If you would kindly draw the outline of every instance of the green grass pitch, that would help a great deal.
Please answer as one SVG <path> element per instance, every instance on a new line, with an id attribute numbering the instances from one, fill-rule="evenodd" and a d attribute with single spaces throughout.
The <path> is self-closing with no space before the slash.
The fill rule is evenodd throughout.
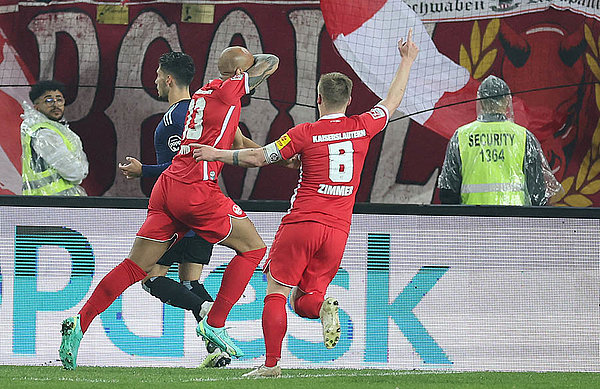
<path id="1" fill-rule="evenodd" d="M 80 367 L 73 371 L 68 371 L 56 366 L 0 366 L 0 388 L 42 388 L 46 389 L 89 388 L 156 388 L 230 388 L 289 389 L 304 388 L 311 389 L 348 388 L 519 388 L 600 388 L 600 373 L 573 373 L 551 372 L 544 373 L 522 372 L 462 372 L 385 370 L 371 369 L 362 370 L 340 369 L 284 369 L 282 377 L 276 378 L 247 379 L 240 376 L 250 369 L 227 368 L 223 369 L 155 368 Z"/>

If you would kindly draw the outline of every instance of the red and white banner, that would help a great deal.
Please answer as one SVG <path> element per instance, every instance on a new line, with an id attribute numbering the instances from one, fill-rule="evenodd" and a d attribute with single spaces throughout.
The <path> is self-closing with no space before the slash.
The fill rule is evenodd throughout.
<path id="1" fill-rule="evenodd" d="M 399 59 L 395 43 L 412 26 L 421 49 L 401 110 L 414 120 L 392 120 L 386 132 L 373 140 L 367 157 L 357 198 L 360 202 L 436 203 L 435 184 L 449 135 L 459 126 L 475 119 L 474 103 L 445 106 L 474 98 L 477 84 L 490 73 L 506 79 L 517 100 L 517 122 L 525 124 L 539 137 L 549 161 L 567 192 L 559 204 L 577 206 L 600 205 L 600 138 L 599 111 L 594 83 L 600 80 L 598 37 L 600 24 L 594 17 L 551 9 L 539 12 L 500 18 L 423 25 L 412 8 L 399 0 L 345 1 L 270 1 L 240 2 L 160 1 L 126 2 L 86 1 L 20 2 L 10 1 L 0 9 L 0 27 L 4 33 L 2 66 L 6 66 L 8 46 L 21 61 L 22 81 L 13 81 L 4 70 L 0 74 L 0 90 L 9 96 L 0 106 L 7 121 L 19 122 L 19 100 L 7 89 L 18 87 L 24 97 L 33 80 L 55 78 L 67 84 L 67 105 L 65 115 L 82 140 L 90 163 L 90 175 L 82 184 L 90 195 L 137 197 L 149 194 L 152 181 L 125 180 L 118 172 L 117 164 L 128 155 L 139 157 L 146 163 L 154 162 L 153 132 L 168 104 L 157 101 L 154 80 L 158 56 L 169 50 L 184 50 L 194 58 L 198 73 L 191 86 L 195 89 L 216 75 L 216 57 L 228 44 L 243 44 L 254 52 L 276 53 L 281 59 L 279 70 L 250 97 L 244 100 L 241 129 L 261 145 L 274 140 L 295 124 L 316 119 L 316 84 L 320 74 L 336 70 L 348 74 L 355 83 L 349 114 L 364 112 L 378 102 Z M 275 166 L 258 169 L 225 168 L 222 183 L 233 199 L 289 199 L 298 179 L 297 172 Z M 1 147 L 14 168 L 0 170 L 3 188 L 19 188 L 14 179 L 20 165 L 14 152 L 19 130 L 13 124 Z M 369 50 L 367 55 L 356 47 L 359 43 Z M 352 8 L 354 12 L 347 19 L 343 14 Z M 26 68 L 34 75 L 30 80 Z"/>
<path id="2" fill-rule="evenodd" d="M 414 40 L 420 48 L 420 53 L 413 66 L 404 99 L 399 109 L 427 129 L 449 138 L 459 126 L 475 119 L 474 99 L 479 82 L 489 74 L 499 75 L 507 81 L 514 95 L 515 121 L 531 130 L 541 142 L 555 174 L 564 184 L 566 195 L 559 199 L 563 205 L 591 206 L 600 188 L 599 127 L 597 101 L 590 92 L 600 75 L 598 68 L 597 20 L 589 18 L 578 18 L 568 12 L 557 19 L 555 11 L 510 18 L 496 19 L 482 22 L 438 23 L 433 31 L 427 31 L 419 16 L 403 0 L 361 1 L 321 0 L 321 6 L 328 31 L 340 54 L 375 94 L 384 99 L 400 59 L 394 44 L 412 27 Z M 570 27 L 573 19 L 583 19 L 584 23 Z M 450 49 L 453 59 L 441 52 L 442 48 Z M 584 72 L 586 61 L 591 73 Z M 583 156 L 574 152 L 578 147 Z M 469 38 L 460 41 L 460 35 Z M 581 124 L 589 121 L 589 127 Z"/>
<path id="3" fill-rule="evenodd" d="M 23 86 L 31 84 L 34 80 L 27 68 L 7 39 L 0 26 L 0 72 L 3 82 L 0 86 L 0 116 L 3 120 L 3 130 L 0 139 L 0 183 L 0 194 L 21 194 L 22 186 L 21 171 L 22 173 L 20 130 L 21 120 L 19 116 L 23 111 L 20 104 L 27 99 L 28 88 Z"/>
<path id="4" fill-rule="evenodd" d="M 561 10 L 568 10 L 589 17 L 600 19 L 600 3 L 595 0 L 530 0 L 526 1 L 510 0 L 458 0 L 443 2 L 432 2 L 420 0 L 405 0 L 410 8 L 417 13 L 424 22 L 450 22 L 487 19 L 492 18 L 506 17 L 529 13 L 544 11 L 550 8 Z"/>
<path id="5" fill-rule="evenodd" d="M 400 61 L 397 45 L 400 36 L 405 38 L 410 28 L 413 32 L 413 39 L 421 51 L 413 65 L 403 100 L 399 108 L 401 112 L 413 114 L 410 118 L 450 139 L 457 127 L 464 123 L 465 114 L 473 118 L 475 110 L 473 104 L 463 104 L 454 108 L 464 112 L 434 111 L 434 107 L 457 101 L 468 101 L 474 98 L 478 83 L 471 78 L 469 71 L 439 52 L 428 32 L 416 13 L 403 0 L 390 0 L 382 2 L 375 2 L 368 0 L 358 0 L 350 4 L 342 0 L 322 0 L 321 5 L 324 19 L 331 37 L 341 56 L 349 63 L 360 78 L 377 95 L 383 99 L 386 95 Z"/>

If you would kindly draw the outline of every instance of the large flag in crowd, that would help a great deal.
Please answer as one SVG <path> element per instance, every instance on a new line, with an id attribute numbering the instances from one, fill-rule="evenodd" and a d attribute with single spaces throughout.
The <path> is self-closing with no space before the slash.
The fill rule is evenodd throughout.
<path id="1" fill-rule="evenodd" d="M 21 162 L 20 121 L 19 113 L 22 113 L 21 102 L 27 99 L 27 86 L 33 82 L 33 78 L 20 58 L 8 41 L 4 33 L 0 27 L 0 72 L 3 76 L 4 85 L 0 86 L 0 113 L 3 129 L 0 139 L 0 174 L 0 194 L 20 194 L 22 185 L 21 174 L 22 169 Z"/>
<path id="2" fill-rule="evenodd" d="M 214 76 L 217 54 L 229 44 L 246 45 L 251 51 L 276 53 L 283 66 L 249 98 L 244 99 L 241 129 L 260 144 L 272 141 L 298 122 L 315 120 L 316 83 L 321 72 L 345 71 L 354 81 L 354 98 L 348 114 L 363 112 L 384 96 L 400 58 L 395 45 L 412 27 L 420 52 L 412 70 L 405 97 L 395 119 L 407 114 L 411 120 L 396 121 L 371 143 L 356 201 L 407 203 L 436 202 L 435 184 L 448 139 L 458 127 L 475 119 L 475 93 L 481 80 L 491 74 L 504 78 L 512 89 L 516 121 L 536 134 L 556 175 L 567 191 L 558 204 L 576 206 L 600 205 L 600 88 L 596 84 L 600 78 L 599 56 L 600 12 L 592 2 L 488 0 L 435 3 L 416 0 L 367 0 L 277 1 L 192 3 L 184 1 L 131 0 L 118 5 L 88 0 L 44 3 L 12 0 L 0 4 L 0 111 L 6 128 L 0 141 L 0 193 L 20 193 L 20 151 L 19 138 L 20 104 L 35 78 L 55 78 L 67 85 L 65 117 L 82 140 L 90 165 L 90 174 L 82 184 L 90 195 L 139 197 L 150 193 L 153 180 L 124 180 L 116 167 L 128 154 L 154 164 L 153 132 L 168 104 L 158 101 L 154 83 L 157 58 L 167 50 L 182 50 L 193 56 L 197 72 L 191 88 L 197 88 Z M 233 199 L 288 200 L 298 179 L 297 172 L 268 166 L 259 170 L 225 169 L 221 182 Z"/>
<path id="3" fill-rule="evenodd" d="M 469 71 L 439 52 L 418 15 L 402 0 L 375 1 L 367 0 L 359 0 L 348 2 L 341 0 L 321 0 L 321 6 L 325 23 L 331 38 L 340 54 L 353 69 L 363 82 L 380 98 L 384 98 L 400 61 L 400 56 L 395 48 L 400 37 L 405 37 L 410 27 L 413 31 L 413 39 L 421 50 L 413 66 L 405 95 L 399 110 L 410 115 L 412 119 L 449 138 L 456 128 L 464 123 L 464 118 L 473 116 L 474 106 L 467 104 L 456 105 L 454 112 L 432 109 L 437 106 L 472 100 L 478 84 L 470 77 Z"/>
<path id="4" fill-rule="evenodd" d="M 339 0 L 321 0 L 321 7 L 328 32 L 338 52 L 365 84 L 380 98 L 384 97 L 401 58 L 393 49 L 399 38 L 412 27 L 415 41 L 421 50 L 412 70 L 403 102 L 399 109 L 424 128 L 449 138 L 458 127 L 474 119 L 476 91 L 481 80 L 491 73 L 506 79 L 512 91 L 516 122 L 530 129 L 540 141 L 555 174 L 565 188 L 565 195 L 557 200 L 561 205 L 586 206 L 594 204 L 600 190 L 600 123 L 598 116 L 600 89 L 597 83 L 600 78 L 598 63 L 598 10 L 591 14 L 582 5 L 566 7 L 587 17 L 546 9 L 551 8 L 565 9 L 560 2 L 535 7 L 506 1 L 497 6 L 489 0 L 484 8 L 441 13 L 437 18 L 430 16 L 429 32 L 423 23 L 425 16 L 416 14 L 413 10 L 429 13 L 422 3 L 410 0 L 358 0 L 351 2 Z M 439 52 L 440 46 L 454 57 Z M 526 14 L 526 12 L 548 10 L 543 13 Z M 507 19 L 497 17 L 521 14 Z"/>

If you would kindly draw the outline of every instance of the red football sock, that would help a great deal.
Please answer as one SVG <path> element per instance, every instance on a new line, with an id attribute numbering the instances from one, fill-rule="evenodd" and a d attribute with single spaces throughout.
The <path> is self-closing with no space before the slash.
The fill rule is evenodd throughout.
<path id="1" fill-rule="evenodd" d="M 123 291 L 136 282 L 141 280 L 148 274 L 143 270 L 134 262 L 127 258 L 117 266 L 110 271 L 100 282 L 88 300 L 79 312 L 81 321 L 80 322 L 82 332 L 85 333 L 94 318 L 109 307 L 116 298 L 123 293 Z"/>
<path id="2" fill-rule="evenodd" d="M 294 302 L 294 309 L 297 314 L 302 317 L 314 319 L 319 318 L 320 309 L 322 305 L 324 300 L 324 296 L 316 293 L 310 294 L 305 294 L 298 298 Z"/>
<path id="3" fill-rule="evenodd" d="M 240 299 L 256 268 L 266 253 L 266 247 L 260 249 L 248 251 L 235 256 L 230 262 L 224 272 L 220 288 L 214 303 L 208 315 L 207 321 L 210 326 L 219 328 L 224 326 L 227 317 L 234 304 Z"/>
<path id="4" fill-rule="evenodd" d="M 266 356 L 265 367 L 271 367 L 275 366 L 281 357 L 282 342 L 287 331 L 287 326 L 286 297 L 278 293 L 273 293 L 266 296 L 264 300 L 264 306 L 262 318 L 262 324 L 266 350 Z"/>

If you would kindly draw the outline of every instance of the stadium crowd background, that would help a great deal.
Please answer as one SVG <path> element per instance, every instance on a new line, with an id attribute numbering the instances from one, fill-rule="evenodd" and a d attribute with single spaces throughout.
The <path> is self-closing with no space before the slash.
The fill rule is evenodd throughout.
<path id="1" fill-rule="evenodd" d="M 82 185 L 91 196 L 147 196 L 152 185 L 147 178 L 140 183 L 121 179 L 116 165 L 127 155 L 139 155 L 145 163 L 153 160 L 153 131 L 166 105 L 157 101 L 153 66 L 160 54 L 171 49 L 187 51 L 198 65 L 192 89 L 215 77 L 211 65 L 222 48 L 231 44 L 243 44 L 256 51 L 271 51 L 281 58 L 281 67 L 271 79 L 243 102 L 242 131 L 260 144 L 277 139 L 292 124 L 316 119 L 314 87 L 319 74 L 339 70 L 352 76 L 356 96 L 348 113 L 364 112 L 379 99 L 354 72 L 332 43 L 343 29 L 352 30 L 357 22 L 350 19 L 340 28 L 342 17 L 328 19 L 336 2 L 260 1 L 251 3 L 211 2 L 134 2 L 82 1 L 22 2 L 10 0 L 0 8 L 0 23 L 3 57 L 0 66 L 0 106 L 11 130 L 2 140 L 4 176 L 19 170 L 18 106 L 32 83 L 41 78 L 55 78 L 67 84 L 66 117 L 82 140 L 90 163 L 90 173 Z M 431 12 L 421 16 L 439 52 L 468 70 L 471 77 L 480 81 L 491 73 L 505 78 L 516 98 L 524 102 L 524 123 L 539 139 L 556 177 L 566 190 L 558 205 L 597 206 L 600 144 L 599 116 L 595 83 L 598 79 L 598 10 L 584 17 L 582 9 L 562 10 L 560 2 L 533 9 L 497 8 L 492 0 L 479 10 L 453 11 L 452 18 L 441 12 L 437 22 Z M 450 133 L 445 129 L 404 118 L 416 112 L 398 112 L 385 133 L 374 139 L 366 161 L 357 202 L 438 204 L 436 182 Z M 224 189 L 233 199 L 287 200 L 296 184 L 297 173 L 280 168 L 246 170 L 226 166 L 222 179 Z M 463 117 L 460 105 L 436 110 L 451 122 L 469 122 L 475 117 Z M 521 46 L 527 47 L 526 61 L 518 67 L 508 65 L 510 56 Z M 356 1 L 354 14 L 374 14 L 385 1 L 370 5 Z M 2 193 L 15 193 L 8 177 L 3 177 Z"/>

